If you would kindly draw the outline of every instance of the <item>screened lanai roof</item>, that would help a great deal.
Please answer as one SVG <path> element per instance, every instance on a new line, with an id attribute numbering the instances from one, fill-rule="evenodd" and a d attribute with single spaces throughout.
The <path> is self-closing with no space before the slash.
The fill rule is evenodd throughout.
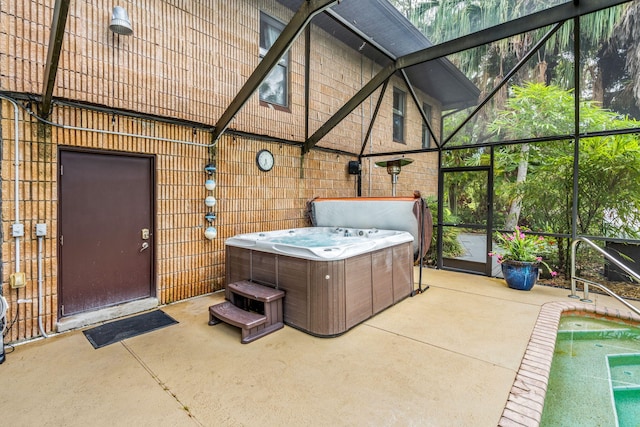
<path id="1" fill-rule="evenodd" d="M 422 51 L 435 45 L 388 0 L 342 0 L 332 5 L 313 18 L 312 22 L 339 40 L 383 66 L 402 57 Z M 444 57 L 439 59 L 419 63 L 404 69 L 410 84 L 435 98 L 441 102 L 444 110 L 448 110 L 468 107 L 477 103 L 480 92 L 466 76 Z M 529 20 L 528 27 L 535 26 L 534 21 L 540 21 L 541 26 L 619 3 L 624 1 L 572 0 L 518 1 L 512 0 L 506 2 L 504 14 L 495 19 L 520 20 Z M 440 43 L 467 36 L 472 33 L 495 27 L 496 39 L 517 33 L 517 26 L 504 32 L 499 27 L 505 22 L 488 20 L 478 19 L 475 27 L 468 27 L 452 21 L 446 31 L 438 34 Z M 429 20 L 430 13 L 423 8 L 428 2 L 408 2 L 409 7 L 413 7 L 423 15 L 423 20 Z M 302 3 L 310 0 L 276 0 L 295 12 L 299 10 Z M 539 17 L 548 11 L 546 24 Z M 471 7 L 474 5 L 459 2 L 460 7 Z M 558 7 L 564 5 L 568 8 Z"/>
<path id="2" fill-rule="evenodd" d="M 467 28 L 453 20 L 433 44 L 388 0 L 276 0 L 295 12 L 292 18 L 276 41 L 215 124 L 211 140 L 216 141 L 225 131 L 236 114 L 241 109 L 273 67 L 310 22 L 319 26 L 352 48 L 357 55 L 361 48 L 363 53 L 381 65 L 380 71 L 303 143 L 303 152 L 309 151 L 333 128 L 395 73 L 406 74 L 408 83 L 439 100 L 445 110 L 469 106 L 478 102 L 479 91 L 466 76 L 446 59 L 448 55 L 486 44 L 517 34 L 546 26 L 630 1 L 624 0 L 506 0 L 505 13 L 497 17 L 496 23 L 479 20 L 474 28 Z M 66 20 L 71 0 L 59 0 L 55 3 L 40 111 L 45 118 L 49 113 Z M 446 2 L 395 2 L 408 5 L 442 5 Z M 420 19 L 429 21 L 430 15 L 423 12 Z M 456 3 L 463 6 L 471 4 L 465 1 Z"/>
<path id="3" fill-rule="evenodd" d="M 311 21 L 356 50 L 356 55 L 360 49 L 368 56 L 382 64 L 381 70 L 303 143 L 303 152 L 309 151 L 329 132 L 394 74 L 406 74 L 408 83 L 435 97 L 443 104 L 445 110 L 457 108 L 479 102 L 478 97 L 479 92 L 467 78 L 446 59 L 448 55 L 487 44 L 518 34 L 551 25 L 629 1 L 625 0 L 585 0 L 507 1 L 508 6 L 495 22 L 480 21 L 474 28 L 458 27 L 456 22 L 451 22 L 452 30 L 434 45 L 387 0 L 276 0 L 295 12 L 281 34 L 216 123 L 212 136 L 214 142 L 224 132 L 235 115 L 243 106 L 272 68 Z M 428 20 L 430 14 L 426 13 L 420 17 Z M 467 2 L 459 2 L 463 7 Z"/>
<path id="4" fill-rule="evenodd" d="M 390 60 L 394 61 L 403 56 L 432 46 L 431 42 L 392 5 L 386 0 L 359 0 L 355 1 L 342 1 L 314 18 L 312 22 L 334 37 L 382 66 L 386 66 Z M 480 92 L 463 74 L 445 58 L 416 65 L 406 70 L 408 79 L 414 87 L 432 96 L 442 103 L 444 110 L 467 107 L 476 103 Z M 294 11 L 298 10 L 303 0 L 277 0 L 282 4 Z"/>

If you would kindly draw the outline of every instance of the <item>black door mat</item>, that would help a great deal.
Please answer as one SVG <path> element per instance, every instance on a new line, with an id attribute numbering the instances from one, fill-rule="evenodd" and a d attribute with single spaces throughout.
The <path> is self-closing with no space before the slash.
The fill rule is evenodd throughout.
<path id="1" fill-rule="evenodd" d="M 83 331 L 86 337 L 93 346 L 96 349 L 139 335 L 174 324 L 179 322 L 160 310 L 155 310 L 149 312 L 112 322 Z"/>

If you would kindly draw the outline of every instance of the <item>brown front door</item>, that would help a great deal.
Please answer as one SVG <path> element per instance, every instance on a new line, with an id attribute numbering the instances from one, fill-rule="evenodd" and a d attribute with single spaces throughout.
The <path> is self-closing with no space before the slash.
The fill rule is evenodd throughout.
<path id="1" fill-rule="evenodd" d="M 61 150 L 59 154 L 59 276 L 59 316 L 66 316 L 155 295 L 153 268 L 154 250 L 153 157 Z"/>

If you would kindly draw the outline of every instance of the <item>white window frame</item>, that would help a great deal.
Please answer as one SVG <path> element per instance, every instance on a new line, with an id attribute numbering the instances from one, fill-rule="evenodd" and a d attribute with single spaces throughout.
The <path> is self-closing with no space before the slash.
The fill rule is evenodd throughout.
<path id="1" fill-rule="evenodd" d="M 422 129 L 422 148 L 431 148 L 431 134 L 428 129 L 427 125 L 423 122 Z M 425 102 L 423 104 L 423 110 L 427 119 L 431 122 L 432 114 L 432 106 Z"/>
<path id="2" fill-rule="evenodd" d="M 392 126 L 393 142 L 405 143 L 405 127 L 406 97 L 406 93 L 398 88 L 394 87 L 393 90 L 393 102 L 392 106 L 393 114 Z"/>
<path id="3" fill-rule="evenodd" d="M 260 101 L 284 107 L 288 107 L 289 90 L 289 54 L 287 51 L 264 79 L 259 88 L 259 93 Z M 260 45 L 259 49 L 260 61 L 264 57 L 286 25 L 263 12 L 260 12 Z M 272 30 L 268 38 L 266 31 Z"/>

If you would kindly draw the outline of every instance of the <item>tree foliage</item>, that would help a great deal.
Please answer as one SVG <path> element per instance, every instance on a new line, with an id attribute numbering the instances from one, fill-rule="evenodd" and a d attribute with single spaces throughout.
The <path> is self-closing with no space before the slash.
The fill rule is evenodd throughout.
<path id="1" fill-rule="evenodd" d="M 580 235 L 639 238 L 640 206 L 640 136 L 636 134 L 621 134 L 579 139 L 578 156 L 578 213 L 576 228 Z M 510 198 L 522 196 L 522 212 L 519 223 L 535 230 L 557 233 L 567 233 L 572 229 L 573 177 L 575 141 L 550 141 L 530 145 L 528 156 L 529 171 L 526 180 L 515 185 L 513 177 L 520 153 L 518 147 L 506 146 L 497 149 L 494 187 L 496 195 L 495 209 L 503 218 Z M 514 89 L 513 95 L 490 127 L 508 139 L 539 135 L 568 134 L 567 129 L 574 126 L 572 114 L 574 102 L 571 91 L 541 84 L 529 84 Z M 580 104 L 581 129 L 585 132 L 594 132 L 606 129 L 624 129 L 640 127 L 639 122 L 604 109 L 594 103 L 585 101 Z M 559 259 L 566 259 L 566 254 L 559 254 Z"/>
<path id="2" fill-rule="evenodd" d="M 545 142 L 504 145 L 495 148 L 494 180 L 494 227 L 499 228 L 516 224 L 538 231 L 570 234 L 574 225 L 580 235 L 640 238 L 640 138 L 638 134 L 616 134 L 615 129 L 638 129 L 640 114 L 640 56 L 639 3 L 631 2 L 580 17 L 580 56 L 574 52 L 574 26 L 572 20 L 566 21 L 490 101 L 449 141 L 448 137 L 467 116 L 468 110 L 448 115 L 443 124 L 446 147 L 453 146 L 537 139 Z M 559 0 L 390 0 L 434 45 L 560 4 Z M 446 57 L 457 67 L 486 95 L 495 89 L 504 77 L 548 31 L 548 27 L 518 35 Z M 442 166 L 454 166 L 488 164 L 490 148 L 480 147 L 476 149 L 444 150 Z M 454 212 L 464 216 L 466 211 L 456 212 L 456 203 L 478 204 L 469 182 L 462 176 L 450 179 L 445 190 L 449 198 L 446 203 Z M 577 142 L 571 138 L 576 132 L 575 114 L 576 96 L 579 101 L 579 134 L 602 132 L 604 136 L 581 138 Z M 577 188 L 577 218 L 572 219 L 575 163 L 576 158 L 578 163 Z M 562 264 L 569 246 L 561 240 L 558 247 L 558 258 Z M 580 77 L 577 93 L 574 86 L 576 72 Z M 473 222 L 473 218 L 460 217 L 462 222 Z"/>

